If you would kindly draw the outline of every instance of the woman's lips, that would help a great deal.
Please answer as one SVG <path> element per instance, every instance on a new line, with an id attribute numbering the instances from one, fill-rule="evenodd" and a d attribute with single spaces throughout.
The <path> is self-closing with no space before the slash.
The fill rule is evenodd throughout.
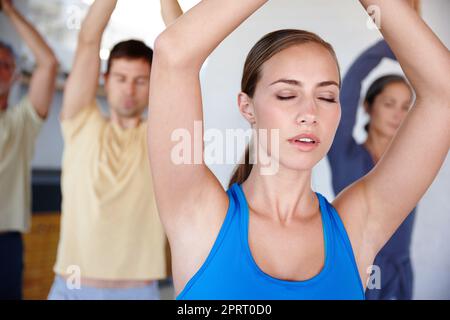
<path id="1" fill-rule="evenodd" d="M 312 134 L 301 134 L 299 135 L 294 137 L 290 139 L 288 139 L 288 142 L 301 151 L 307 152 L 315 149 L 319 146 L 320 142 L 320 139 L 316 136 Z"/>

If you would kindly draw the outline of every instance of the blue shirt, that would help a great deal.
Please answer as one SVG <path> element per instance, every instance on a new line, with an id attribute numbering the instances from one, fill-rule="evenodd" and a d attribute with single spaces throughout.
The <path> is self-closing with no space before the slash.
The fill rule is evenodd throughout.
<path id="1" fill-rule="evenodd" d="M 248 242 L 249 210 L 245 196 L 239 184 L 234 184 L 227 192 L 229 199 L 229 207 L 225 219 L 215 242 L 205 262 L 187 284 L 176 299 L 183 300 L 288 300 L 306 299 L 310 300 L 321 299 L 364 299 L 364 291 L 350 242 L 338 213 L 322 195 L 316 194 L 319 200 L 323 229 L 325 249 L 325 263 L 320 273 L 307 281 L 288 281 L 275 278 L 263 272 L 254 261 Z"/>

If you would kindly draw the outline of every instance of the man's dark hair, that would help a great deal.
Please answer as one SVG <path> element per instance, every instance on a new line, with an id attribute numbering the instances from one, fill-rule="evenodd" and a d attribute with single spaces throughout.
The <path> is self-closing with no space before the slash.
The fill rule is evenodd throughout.
<path id="1" fill-rule="evenodd" d="M 107 66 L 107 74 L 109 73 L 112 65 L 113 60 L 122 58 L 131 60 L 135 60 L 142 59 L 146 61 L 151 65 L 153 57 L 153 50 L 149 47 L 143 42 L 138 40 L 129 40 L 117 43 L 113 48 L 110 53 Z"/>

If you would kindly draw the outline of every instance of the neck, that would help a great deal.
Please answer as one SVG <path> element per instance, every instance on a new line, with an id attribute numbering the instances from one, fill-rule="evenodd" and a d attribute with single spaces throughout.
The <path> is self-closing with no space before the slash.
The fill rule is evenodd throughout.
<path id="1" fill-rule="evenodd" d="M 365 143 L 366 148 L 368 149 L 371 154 L 373 158 L 375 163 L 377 163 L 384 153 L 388 147 L 392 139 L 391 137 L 388 137 L 372 129 L 369 133 L 368 138 Z"/>
<path id="2" fill-rule="evenodd" d="M 141 121 L 141 117 L 140 116 L 136 117 L 123 117 L 119 116 L 116 112 L 112 111 L 111 114 L 111 122 L 117 125 L 123 129 L 128 129 L 135 128 L 139 125 Z"/>
<path id="3" fill-rule="evenodd" d="M 270 219 L 283 224 L 287 224 L 295 218 L 300 218 L 307 219 L 317 214 L 317 198 L 311 187 L 311 170 L 304 171 L 300 171 L 284 168 L 280 165 L 278 172 L 274 175 L 260 175 L 260 165 L 255 164 L 249 177 L 242 186 L 245 191 L 247 200 L 252 211 L 268 216 Z"/>

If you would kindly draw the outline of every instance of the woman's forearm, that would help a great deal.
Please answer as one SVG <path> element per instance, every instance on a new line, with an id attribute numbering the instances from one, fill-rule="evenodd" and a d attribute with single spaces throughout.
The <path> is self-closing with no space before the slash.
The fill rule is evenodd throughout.
<path id="1" fill-rule="evenodd" d="M 213 50 L 235 29 L 254 12 L 268 0 L 203 0 L 196 6 L 187 12 L 174 23 L 167 28 L 158 38 L 155 45 L 155 51 L 165 51 L 159 56 L 169 59 L 174 62 L 195 67 L 199 69 L 203 63 Z"/>
<path id="2" fill-rule="evenodd" d="M 440 40 L 409 5 L 407 2 L 400 0 L 360 0 L 361 4 L 367 9 L 371 6 L 377 6 L 381 13 L 381 32 L 396 56 L 415 91 L 418 99 L 424 98 L 429 99 L 438 98 L 448 102 L 450 93 L 448 89 L 448 85 L 450 72 L 450 55 L 448 50 Z"/>
<path id="3" fill-rule="evenodd" d="M 171 24 L 178 18 L 183 14 L 183 12 L 177 0 L 162 0 L 160 1 L 161 5 L 161 9 L 162 17 L 166 26 L 170 25 Z"/>

